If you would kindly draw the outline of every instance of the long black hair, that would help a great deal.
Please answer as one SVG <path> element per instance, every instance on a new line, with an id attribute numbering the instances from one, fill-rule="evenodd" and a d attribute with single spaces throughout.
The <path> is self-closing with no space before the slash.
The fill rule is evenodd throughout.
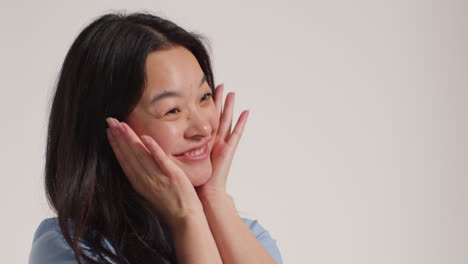
<path id="1" fill-rule="evenodd" d="M 201 34 L 187 31 L 167 20 L 148 13 L 124 14 L 120 12 L 103 15 L 84 28 L 75 40 L 67 54 L 60 72 L 50 114 L 48 130 L 45 172 L 45 185 L 49 202 L 57 214 L 64 237 L 73 250 L 79 263 L 134 263 L 176 263 L 175 251 L 170 240 L 166 239 L 164 226 L 148 202 L 132 188 L 116 159 L 108 143 L 105 131 L 107 127 L 105 119 L 110 116 L 125 121 L 137 103 L 142 94 L 146 84 L 145 62 L 149 53 L 178 46 L 183 46 L 193 53 L 201 67 L 213 92 L 214 92 L 214 79 L 209 55 L 206 48 L 206 40 Z M 106 246 L 105 239 L 111 244 L 112 248 Z"/>

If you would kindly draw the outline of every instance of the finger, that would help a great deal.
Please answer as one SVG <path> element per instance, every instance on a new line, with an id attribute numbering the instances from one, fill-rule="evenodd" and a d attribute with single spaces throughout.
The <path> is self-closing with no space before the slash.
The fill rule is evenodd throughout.
<path id="1" fill-rule="evenodd" d="M 215 90 L 215 95 L 214 99 L 218 114 L 218 116 L 221 116 L 222 110 L 222 96 L 224 89 L 224 84 L 221 84 L 220 86 L 219 84 Z"/>
<path id="2" fill-rule="evenodd" d="M 142 138 L 142 142 L 143 142 L 150 152 L 152 157 L 158 164 L 163 173 L 168 176 L 171 176 L 173 171 L 175 167 L 167 155 L 164 151 L 159 145 L 152 137 L 145 135 L 144 135 L 140 138 Z"/>
<path id="3" fill-rule="evenodd" d="M 232 115 L 231 117 L 231 122 L 229 122 L 229 126 L 227 130 L 226 137 L 226 141 L 228 141 L 232 130 Z"/>
<path id="4" fill-rule="evenodd" d="M 118 122 L 116 119 L 112 119 L 111 123 L 111 127 L 113 132 L 114 138 L 115 138 L 120 150 L 120 154 L 121 158 L 120 157 L 119 163 L 123 166 L 130 167 L 134 174 L 132 176 L 133 180 L 139 179 L 144 180 L 145 175 L 147 178 L 148 173 L 146 169 L 142 165 L 138 158 L 135 154 L 129 141 L 127 138 L 125 129 L 122 123 Z"/>
<path id="5" fill-rule="evenodd" d="M 234 148 L 235 150 L 237 147 L 244 130 L 244 128 L 246 124 L 249 113 L 249 110 L 245 110 L 247 111 L 243 111 L 239 117 L 233 132 L 228 138 L 228 144 Z"/>
<path id="6" fill-rule="evenodd" d="M 146 147 L 131 127 L 126 123 L 122 122 L 122 126 L 129 146 L 146 173 L 146 176 L 150 177 L 156 173 L 158 176 L 163 174 L 160 170 L 155 161 L 151 156 L 151 153 Z"/>
<path id="7" fill-rule="evenodd" d="M 132 185 L 136 184 L 134 176 L 136 175 L 134 170 L 130 165 L 129 167 L 129 163 L 125 161 L 123 154 L 120 148 L 116 138 L 111 128 L 107 128 L 106 131 L 107 136 L 112 149 L 117 160 L 123 171 L 129 180 L 129 181 Z"/>
<path id="8" fill-rule="evenodd" d="M 235 94 L 231 91 L 226 97 L 224 110 L 221 117 L 219 128 L 218 135 L 221 139 L 226 140 L 227 135 L 230 134 L 231 130 L 233 112 L 234 104 L 234 100 Z"/>

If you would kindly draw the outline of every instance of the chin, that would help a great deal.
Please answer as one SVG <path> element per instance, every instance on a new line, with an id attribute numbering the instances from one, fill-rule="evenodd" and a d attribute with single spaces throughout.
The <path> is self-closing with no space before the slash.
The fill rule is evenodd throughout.
<path id="1" fill-rule="evenodd" d="M 203 166 L 199 166 L 191 168 L 186 168 L 185 171 L 190 181 L 194 187 L 197 187 L 202 185 L 207 182 L 210 178 L 212 173 L 211 163 Z"/>

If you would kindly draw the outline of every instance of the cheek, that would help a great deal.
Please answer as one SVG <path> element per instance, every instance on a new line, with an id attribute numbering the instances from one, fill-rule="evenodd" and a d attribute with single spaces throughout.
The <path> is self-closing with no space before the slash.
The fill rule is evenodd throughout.
<path id="1" fill-rule="evenodd" d="M 167 154 L 175 154 L 177 150 L 176 140 L 181 138 L 183 134 L 183 130 L 178 125 L 173 123 L 171 124 L 160 123 L 149 120 L 137 120 L 133 118 L 128 120 L 129 124 L 136 133 L 136 134 L 140 136 L 145 135 L 152 137 Z"/>
<path id="2" fill-rule="evenodd" d="M 167 154 L 175 154 L 180 149 L 177 149 L 177 143 L 183 136 L 183 130 L 178 126 L 174 124 L 168 125 L 164 124 L 162 125 L 155 125 L 151 127 L 148 133 L 161 147 Z"/>

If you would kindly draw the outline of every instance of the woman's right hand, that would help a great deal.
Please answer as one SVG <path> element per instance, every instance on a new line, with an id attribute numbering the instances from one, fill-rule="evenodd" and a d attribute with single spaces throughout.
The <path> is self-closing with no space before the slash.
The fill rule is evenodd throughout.
<path id="1" fill-rule="evenodd" d="M 128 125 L 113 118 L 108 118 L 107 121 L 110 128 L 107 129 L 107 135 L 111 146 L 118 161 L 129 181 L 135 190 L 152 204 L 158 214 L 171 229 L 181 221 L 185 220 L 189 217 L 195 215 L 203 214 L 203 210 L 202 205 L 193 186 L 184 171 L 172 161 L 157 143 L 150 136 L 142 136 L 141 139 L 137 135 Z"/>

